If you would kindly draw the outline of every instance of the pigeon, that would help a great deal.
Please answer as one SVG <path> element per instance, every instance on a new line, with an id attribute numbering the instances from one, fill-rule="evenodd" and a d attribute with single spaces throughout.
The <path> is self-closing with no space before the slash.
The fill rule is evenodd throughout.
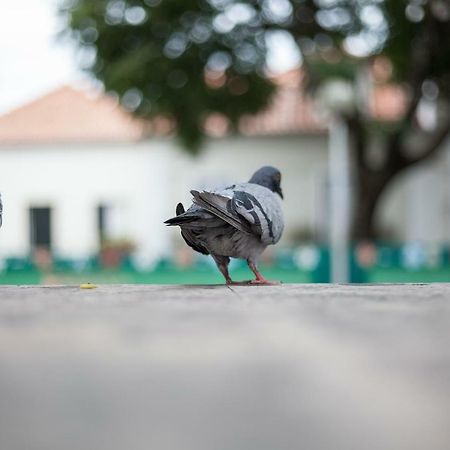
<path id="1" fill-rule="evenodd" d="M 164 222 L 167 226 L 179 226 L 184 240 L 194 250 L 202 254 L 211 255 L 225 279 L 226 284 L 241 284 L 233 282 L 229 274 L 228 267 L 231 258 L 245 259 L 256 278 L 247 283 L 254 284 L 274 284 L 269 281 L 258 271 L 256 263 L 259 257 L 268 245 L 276 244 L 280 240 L 284 227 L 284 223 L 281 202 L 283 195 L 281 187 L 281 174 L 279 170 L 270 166 L 265 166 L 256 171 L 247 183 L 241 183 L 232 185 L 223 189 L 207 191 L 190 191 L 193 197 L 193 203 L 186 212 L 181 202 L 176 207 L 176 216 Z"/>

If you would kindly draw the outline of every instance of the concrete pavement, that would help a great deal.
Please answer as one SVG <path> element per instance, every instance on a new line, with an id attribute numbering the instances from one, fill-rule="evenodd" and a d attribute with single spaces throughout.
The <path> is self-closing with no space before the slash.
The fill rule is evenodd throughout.
<path id="1" fill-rule="evenodd" d="M 268 287 L 109 285 L 86 291 L 77 286 L 33 287 L 0 287 L 0 450 L 9 450 L 295 450 L 448 450 L 450 446 L 450 284 L 361 286 L 317 285 L 288 285 Z"/>

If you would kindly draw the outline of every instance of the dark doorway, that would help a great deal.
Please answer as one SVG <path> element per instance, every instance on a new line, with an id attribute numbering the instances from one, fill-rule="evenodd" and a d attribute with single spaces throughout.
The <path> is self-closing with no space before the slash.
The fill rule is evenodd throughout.
<path id="1" fill-rule="evenodd" d="M 45 248 L 51 251 L 51 208 L 47 207 L 40 208 L 30 208 L 30 242 L 32 250 L 35 250 L 37 248 Z"/>
<path id="2" fill-rule="evenodd" d="M 100 248 L 103 244 L 106 238 L 107 230 L 107 213 L 108 207 L 102 204 L 97 207 L 97 226 L 98 240 Z"/>

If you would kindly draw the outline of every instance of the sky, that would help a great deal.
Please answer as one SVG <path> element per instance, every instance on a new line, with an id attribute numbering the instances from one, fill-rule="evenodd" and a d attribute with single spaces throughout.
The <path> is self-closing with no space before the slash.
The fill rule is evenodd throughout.
<path id="1" fill-rule="evenodd" d="M 60 26 L 59 20 L 56 13 L 56 0 L 50 0 L 4 0 L 0 17 L 0 113 L 6 112 L 39 96 L 65 83 L 74 83 L 85 78 L 76 68 L 73 48 L 66 43 L 57 42 L 56 35 Z"/>
<path id="2" fill-rule="evenodd" d="M 64 84 L 76 84 L 85 82 L 86 76 L 77 69 L 74 48 L 68 43 L 57 39 L 57 34 L 62 25 L 57 15 L 57 8 L 58 0 L 3 0 L 0 18 L 0 114 L 7 112 L 40 96 Z M 299 62 L 299 56 L 293 51 L 292 44 L 286 36 L 279 35 L 268 44 L 275 49 L 269 57 L 269 63 L 272 69 L 279 71 L 287 70 Z"/>

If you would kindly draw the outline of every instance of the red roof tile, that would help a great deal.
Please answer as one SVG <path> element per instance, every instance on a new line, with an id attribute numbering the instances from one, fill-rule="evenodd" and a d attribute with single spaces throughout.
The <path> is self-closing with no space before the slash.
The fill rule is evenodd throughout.
<path id="1" fill-rule="evenodd" d="M 322 132 L 326 129 L 326 125 L 323 120 L 319 118 L 315 111 L 314 105 L 312 99 L 307 96 L 302 88 L 304 72 L 300 70 L 292 70 L 271 79 L 277 86 L 277 91 L 273 97 L 269 106 L 265 111 L 253 116 L 246 116 L 242 118 L 239 127 L 240 132 L 246 135 L 282 135 L 308 133 L 318 133 Z"/>
<path id="2" fill-rule="evenodd" d="M 112 97 L 99 94 L 93 91 L 83 91 L 65 86 L 0 117 L 0 144 L 44 143 L 71 142 L 69 143 L 90 142 L 134 141 L 141 139 L 145 131 L 145 122 L 134 118 L 120 107 Z"/>
<path id="3" fill-rule="evenodd" d="M 150 135 L 169 135 L 174 129 L 169 119 L 157 118 L 151 122 L 135 118 L 127 111 L 123 109 L 113 97 L 90 90 L 79 90 L 65 86 L 0 117 L 0 144 L 45 143 L 115 142 L 131 142 L 138 141 Z M 307 133 L 323 133 L 326 129 L 326 124 L 316 113 L 312 99 L 306 95 L 302 86 L 304 75 L 303 70 L 294 70 L 272 78 L 278 89 L 268 108 L 256 115 L 243 117 L 239 124 L 239 131 L 246 136 L 289 135 Z M 377 120 L 397 120 L 403 113 L 406 101 L 404 92 L 398 87 L 391 85 L 375 86 L 371 106 L 371 113 Z M 211 136 L 222 136 L 227 134 L 227 121 L 216 114 L 208 118 L 205 123 L 205 130 Z"/>

